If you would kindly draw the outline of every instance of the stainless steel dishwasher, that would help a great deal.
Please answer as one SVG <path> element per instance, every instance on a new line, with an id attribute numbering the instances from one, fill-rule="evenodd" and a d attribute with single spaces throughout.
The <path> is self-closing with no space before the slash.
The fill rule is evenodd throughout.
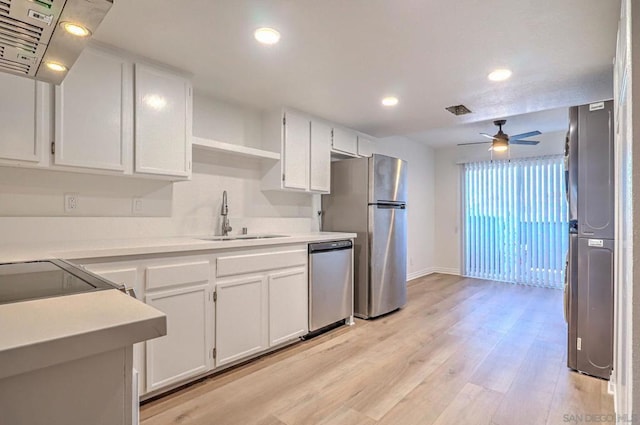
<path id="1" fill-rule="evenodd" d="M 351 240 L 342 240 L 309 244 L 309 331 L 313 332 L 340 321 L 351 324 L 353 320 L 353 275 L 352 258 L 353 245 Z"/>

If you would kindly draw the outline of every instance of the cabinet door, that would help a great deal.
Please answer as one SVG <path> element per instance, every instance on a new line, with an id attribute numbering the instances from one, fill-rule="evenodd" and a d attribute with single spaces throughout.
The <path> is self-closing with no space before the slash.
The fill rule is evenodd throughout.
<path id="1" fill-rule="evenodd" d="M 274 346 L 295 339 L 308 333 L 308 283 L 306 266 L 275 273 L 268 275 L 269 322 L 269 345 Z"/>
<path id="2" fill-rule="evenodd" d="M 607 239 L 613 239 L 615 234 L 614 223 L 614 199 L 615 193 L 613 113 L 613 101 L 606 101 L 603 108 L 592 110 L 591 104 L 578 107 L 578 191 L 577 195 L 578 207 L 577 212 L 579 237 Z"/>
<path id="3" fill-rule="evenodd" d="M 137 267 L 129 265 L 119 265 L 117 264 L 105 265 L 98 264 L 85 266 L 88 270 L 98 275 L 115 283 L 124 285 L 128 289 L 134 289 L 137 298 L 143 300 L 141 285 L 138 279 L 138 272 Z M 143 341 L 142 343 L 133 344 L 133 367 L 138 373 L 136 377 L 140 380 L 137 383 L 138 395 L 142 395 L 146 392 L 144 378 L 145 370 L 144 349 L 145 345 Z"/>
<path id="4" fill-rule="evenodd" d="M 250 276 L 241 278 L 219 281 L 216 286 L 217 297 L 216 310 L 216 348 L 217 352 L 216 365 L 221 366 L 250 356 L 268 348 L 267 331 L 266 298 L 264 293 L 265 281 L 264 276 Z"/>
<path id="5" fill-rule="evenodd" d="M 146 303 L 165 313 L 167 317 L 167 335 L 147 342 L 146 347 L 146 358 L 147 362 L 146 375 L 147 390 L 152 391 L 207 371 L 210 367 L 210 354 L 208 340 L 209 307 L 212 303 L 208 285 L 199 285 L 167 291 L 148 293 L 145 298 Z"/>
<path id="6" fill-rule="evenodd" d="M 159 175 L 189 177 L 191 164 L 191 86 L 188 80 L 183 77 L 143 65 L 135 64 L 135 172 Z"/>
<path id="7" fill-rule="evenodd" d="M 331 141 L 331 127 L 323 122 L 311 121 L 310 166 L 310 190 L 325 193 L 329 193 L 330 189 Z"/>
<path id="8" fill-rule="evenodd" d="M 309 186 L 309 160 L 310 138 L 310 120 L 304 116 L 289 112 L 287 112 L 285 116 L 282 159 L 283 163 L 283 184 L 284 188 L 306 190 Z"/>
<path id="9" fill-rule="evenodd" d="M 332 148 L 338 151 L 353 155 L 357 155 L 357 137 L 356 133 L 351 131 L 338 128 L 333 128 Z"/>
<path id="10" fill-rule="evenodd" d="M 26 78 L 3 73 L 0 73 L 0 104 L 2 112 L 0 116 L 0 159 L 24 161 L 37 163 L 40 159 L 40 148 L 44 140 L 43 134 L 44 124 L 44 111 L 46 107 L 43 97 L 43 92 L 49 86 Z"/>
<path id="11" fill-rule="evenodd" d="M 85 49 L 61 85 L 56 87 L 55 130 L 55 139 L 56 147 L 53 162 L 57 165 L 83 167 L 105 170 L 124 171 L 130 167 L 132 151 L 132 76 L 131 64 L 124 59 L 106 52 L 94 49 Z"/>
<path id="12" fill-rule="evenodd" d="M 358 136 L 358 155 L 362 157 L 371 157 L 373 153 L 373 143 L 370 139 L 362 137 L 363 136 Z"/>
<path id="13" fill-rule="evenodd" d="M 577 327 L 577 370 L 605 379 L 609 379 L 613 363 L 614 304 L 614 244 L 613 240 L 579 238 L 578 242 Z"/>

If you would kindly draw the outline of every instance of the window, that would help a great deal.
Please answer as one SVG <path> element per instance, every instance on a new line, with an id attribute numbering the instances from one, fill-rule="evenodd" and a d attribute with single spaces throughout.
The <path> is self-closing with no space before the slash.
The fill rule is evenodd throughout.
<path id="1" fill-rule="evenodd" d="M 472 277 L 554 288 L 563 288 L 565 257 L 568 246 L 568 229 L 563 156 L 539 158 L 469 163 L 464 166 L 465 199 L 465 275 Z"/>

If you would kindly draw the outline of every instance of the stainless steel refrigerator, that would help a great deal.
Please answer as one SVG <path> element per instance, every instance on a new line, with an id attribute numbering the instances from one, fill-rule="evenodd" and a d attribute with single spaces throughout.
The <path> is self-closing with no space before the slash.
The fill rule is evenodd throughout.
<path id="1" fill-rule="evenodd" d="M 406 286 L 407 240 L 407 166 L 406 161 L 382 155 L 375 154 L 371 157 L 341 160 L 333 162 L 331 166 L 331 194 L 322 196 L 323 230 L 353 232 L 357 233 L 354 249 L 354 314 L 362 318 L 373 318 L 405 306 L 407 298 Z"/>
<path id="2" fill-rule="evenodd" d="M 613 101 L 607 101 L 569 108 L 570 125 L 565 148 L 565 161 L 567 192 L 569 207 L 569 249 L 565 274 L 565 315 L 568 325 L 568 367 L 593 376 L 609 379 L 613 362 L 614 271 L 614 172 L 613 115 Z"/>

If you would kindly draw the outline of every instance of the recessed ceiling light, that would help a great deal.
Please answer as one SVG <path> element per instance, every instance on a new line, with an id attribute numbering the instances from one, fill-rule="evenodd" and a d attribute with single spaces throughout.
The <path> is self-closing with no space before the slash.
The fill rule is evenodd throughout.
<path id="1" fill-rule="evenodd" d="M 397 105 L 399 101 L 397 97 L 390 96 L 382 99 L 381 103 L 385 106 L 393 106 Z"/>
<path id="2" fill-rule="evenodd" d="M 512 71 L 508 69 L 496 69 L 488 75 L 488 79 L 492 81 L 502 81 L 506 80 L 511 77 L 512 73 Z"/>
<path id="3" fill-rule="evenodd" d="M 63 22 L 60 24 L 64 30 L 71 34 L 75 36 L 81 37 L 85 37 L 91 35 L 91 32 L 85 27 L 81 25 L 70 22 Z"/>
<path id="4" fill-rule="evenodd" d="M 46 66 L 51 70 L 57 72 L 63 72 L 67 70 L 67 67 L 61 64 L 53 62 L 46 62 Z"/>
<path id="5" fill-rule="evenodd" d="M 276 30 L 272 28 L 265 27 L 259 28 L 254 32 L 254 36 L 257 41 L 263 44 L 270 45 L 276 44 L 280 39 L 280 33 Z"/>

